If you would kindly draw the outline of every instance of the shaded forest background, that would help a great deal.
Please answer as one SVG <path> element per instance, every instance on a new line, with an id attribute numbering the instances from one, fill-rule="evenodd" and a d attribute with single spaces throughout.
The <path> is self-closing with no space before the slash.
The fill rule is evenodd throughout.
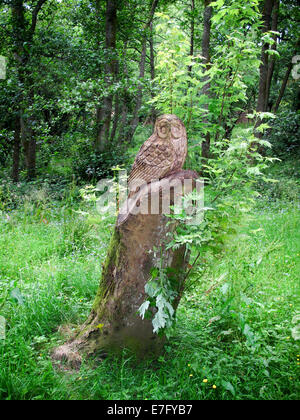
<path id="1" fill-rule="evenodd" d="M 193 158 L 193 168 L 202 174 L 206 159 L 215 155 L 214 144 L 222 139 L 225 149 L 229 145 L 233 130 L 239 124 L 253 122 L 257 128 L 263 123 L 260 118 L 249 120 L 247 115 L 256 112 L 274 113 L 278 117 L 270 122 L 274 129 L 268 131 L 268 139 L 273 146 L 272 154 L 278 156 L 294 154 L 299 146 L 299 111 L 300 101 L 299 72 L 296 67 L 299 50 L 299 6 L 297 0 L 254 0 L 246 3 L 241 0 L 234 0 L 140 1 L 35 0 L 0 0 L 0 54 L 7 59 L 6 79 L 0 81 L 0 164 L 2 176 L 15 182 L 48 177 L 54 180 L 70 180 L 74 175 L 77 180 L 91 181 L 111 175 L 111 168 L 120 164 L 127 166 L 132 162 L 132 146 L 143 141 L 138 136 L 141 132 L 144 137 L 150 134 L 155 116 L 162 112 L 172 112 L 182 118 L 187 127 Z M 264 126 L 254 134 L 260 139 L 263 135 Z"/>

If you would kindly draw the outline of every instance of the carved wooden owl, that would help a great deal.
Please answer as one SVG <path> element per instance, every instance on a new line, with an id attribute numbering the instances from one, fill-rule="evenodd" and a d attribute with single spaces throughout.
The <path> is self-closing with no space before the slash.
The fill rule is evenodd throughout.
<path id="1" fill-rule="evenodd" d="M 165 114 L 157 118 L 155 125 L 154 132 L 150 138 L 146 140 L 140 149 L 133 164 L 131 172 L 128 180 L 130 196 L 137 190 L 137 187 L 155 180 L 161 179 L 173 172 L 182 168 L 186 158 L 187 150 L 187 139 L 185 127 L 180 119 L 174 115 L 170 114 Z"/>

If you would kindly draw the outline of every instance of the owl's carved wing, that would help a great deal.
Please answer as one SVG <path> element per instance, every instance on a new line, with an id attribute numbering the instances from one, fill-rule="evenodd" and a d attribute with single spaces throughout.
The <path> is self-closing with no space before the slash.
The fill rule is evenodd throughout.
<path id="1" fill-rule="evenodd" d="M 170 143 L 167 143 L 155 135 L 152 135 L 142 146 L 135 159 L 128 181 L 129 185 L 137 179 L 142 180 L 146 183 L 150 182 L 155 179 L 160 179 L 168 173 L 172 167 L 176 158 L 175 150 Z"/>

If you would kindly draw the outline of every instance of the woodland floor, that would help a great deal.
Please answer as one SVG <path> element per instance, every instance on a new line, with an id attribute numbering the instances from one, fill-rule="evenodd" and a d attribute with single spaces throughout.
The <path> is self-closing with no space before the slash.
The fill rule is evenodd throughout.
<path id="1" fill-rule="evenodd" d="M 22 206 L 10 211 L 3 207 L 0 216 L 0 313 L 7 321 L 6 340 L 0 340 L 0 399 L 58 399 L 149 399 L 197 399 L 300 399 L 299 379 L 300 353 L 299 341 L 295 341 L 296 325 L 300 323 L 299 290 L 300 256 L 300 223 L 298 198 L 293 199 L 288 187 L 280 183 L 259 199 L 250 219 L 246 220 L 237 237 L 217 257 L 207 256 L 205 261 L 193 274 L 186 295 L 179 306 L 177 323 L 163 354 L 156 360 L 137 361 L 125 350 L 120 358 L 110 357 L 99 363 L 88 361 L 83 364 L 80 371 L 60 371 L 53 366 L 50 356 L 51 349 L 64 341 L 63 329 L 58 330 L 59 326 L 81 324 L 88 314 L 96 292 L 113 220 L 102 221 L 94 211 L 83 213 L 79 205 L 73 205 L 69 196 L 63 204 L 48 203 L 43 189 L 29 194 Z"/>

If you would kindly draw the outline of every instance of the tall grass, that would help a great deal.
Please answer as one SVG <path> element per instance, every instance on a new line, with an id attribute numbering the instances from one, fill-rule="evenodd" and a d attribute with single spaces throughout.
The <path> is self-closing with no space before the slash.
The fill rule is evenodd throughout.
<path id="1" fill-rule="evenodd" d="M 113 220 L 104 221 L 92 208 L 81 207 L 69 194 L 62 203 L 49 200 L 40 191 L 39 196 L 33 195 L 16 209 L 3 203 L 0 218 L 0 313 L 7 321 L 6 340 L 0 340 L 0 399 L 212 399 L 299 399 L 300 348 L 292 333 L 299 315 L 300 227 L 299 208 L 288 198 L 271 195 L 261 199 L 248 224 L 241 228 L 238 236 L 224 247 L 218 256 L 206 254 L 190 279 L 188 290 L 179 307 L 176 327 L 161 356 L 155 360 L 137 360 L 125 350 L 120 358 L 109 357 L 102 361 L 86 360 L 79 372 L 58 370 L 50 359 L 50 350 L 66 340 L 61 327 L 67 325 L 68 331 L 84 321 L 90 310 L 97 288 L 109 238 L 113 225 Z"/>

